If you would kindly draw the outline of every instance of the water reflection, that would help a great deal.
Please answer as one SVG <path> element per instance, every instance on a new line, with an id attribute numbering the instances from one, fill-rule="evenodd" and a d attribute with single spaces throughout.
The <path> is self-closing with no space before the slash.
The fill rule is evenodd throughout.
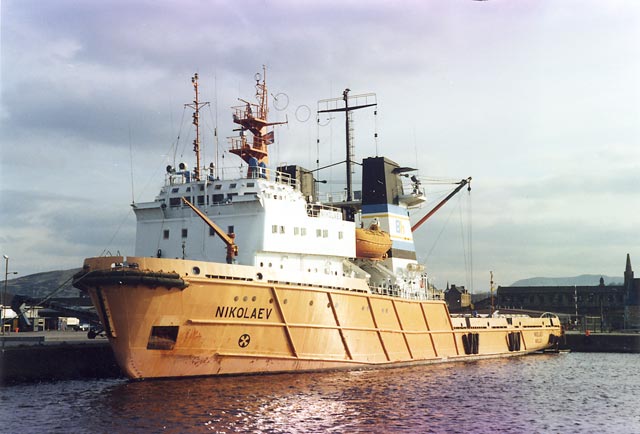
<path id="1" fill-rule="evenodd" d="M 323 432 L 376 433 L 399 432 L 564 432 L 640 432 L 640 413 L 633 400 L 640 395 L 640 377 L 637 373 L 640 355 L 578 353 L 565 355 L 543 355 L 512 359 L 382 370 L 274 375 L 129 382 L 123 380 L 75 381 L 11 387 L 1 390 L 0 415 L 7 426 L 20 427 L 26 419 L 47 432 L 189 433 L 210 432 L 306 433 Z"/>

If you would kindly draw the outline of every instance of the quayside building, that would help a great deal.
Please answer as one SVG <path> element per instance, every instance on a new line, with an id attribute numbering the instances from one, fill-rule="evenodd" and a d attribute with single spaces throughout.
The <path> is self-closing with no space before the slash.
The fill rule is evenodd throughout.
<path id="1" fill-rule="evenodd" d="M 579 325 L 583 327 L 588 324 L 604 330 L 640 329 L 640 278 L 635 278 L 631 263 L 630 255 L 627 253 L 623 284 L 605 285 L 602 276 L 599 285 L 585 286 L 498 286 L 496 307 L 552 312 L 567 314 L 571 319 L 571 325 Z"/>

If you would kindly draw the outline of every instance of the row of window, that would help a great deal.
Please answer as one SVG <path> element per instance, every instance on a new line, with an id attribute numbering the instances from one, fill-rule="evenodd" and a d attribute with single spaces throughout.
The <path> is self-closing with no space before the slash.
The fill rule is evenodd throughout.
<path id="1" fill-rule="evenodd" d="M 552 295 L 529 295 L 507 296 L 503 298 L 505 303 L 526 303 L 527 301 L 532 304 L 556 303 L 570 304 L 575 302 L 575 296 L 572 294 L 554 294 Z M 585 303 L 604 302 L 606 301 L 610 303 L 619 302 L 620 304 L 623 300 L 623 294 L 615 294 L 599 295 L 589 294 L 588 296 L 578 295 L 578 303 Z"/>
<path id="2" fill-rule="evenodd" d="M 293 230 L 294 236 L 303 236 L 303 237 L 307 235 L 307 228 L 303 227 L 294 227 Z M 279 225 L 272 225 L 272 234 L 285 234 L 286 231 L 285 226 Z M 329 238 L 329 233 L 328 229 L 316 229 L 316 238 Z M 338 239 L 343 239 L 343 231 L 338 231 Z"/>
<path id="3" fill-rule="evenodd" d="M 184 239 L 188 237 L 188 229 L 186 228 L 182 228 L 181 231 L 181 237 Z M 163 234 L 163 239 L 169 239 L 170 237 L 170 230 L 168 229 L 164 229 Z M 216 236 L 215 232 L 213 228 L 209 227 L 209 236 Z M 228 226 L 228 232 L 226 233 L 233 233 L 234 231 L 234 227 L 235 226 L 232 225 Z"/>
<path id="4" fill-rule="evenodd" d="M 223 185 L 224 184 L 214 184 L 213 188 L 215 189 L 213 190 L 221 190 Z M 233 183 L 229 184 L 229 189 L 236 189 L 237 187 L 237 183 Z M 180 189 L 180 187 L 175 187 L 170 191 L 173 193 L 179 193 Z M 255 187 L 255 183 L 253 182 L 247 182 L 246 187 L 251 188 L 251 187 Z M 205 187 L 205 185 L 203 184 L 199 184 L 198 187 L 199 191 L 204 191 Z M 190 192 L 192 191 L 191 186 L 187 186 L 185 190 L 186 192 Z"/>
<path id="5" fill-rule="evenodd" d="M 192 197 L 188 196 L 184 197 L 192 203 L 200 206 L 209 205 L 221 204 L 232 200 L 233 197 L 238 195 L 238 193 L 228 193 L 226 194 L 214 194 L 210 196 L 208 195 L 200 195 Z M 170 207 L 180 207 L 182 203 L 181 197 L 169 197 L 169 203 Z M 255 192 L 246 192 L 245 195 L 258 194 Z"/>
<path id="6" fill-rule="evenodd" d="M 272 225 L 272 234 L 285 234 L 286 231 L 285 226 L 279 225 Z M 307 228 L 303 227 L 294 227 L 294 236 L 307 236 Z M 329 238 L 329 231 L 326 229 L 316 229 L 316 238 Z M 181 238 L 188 238 L 188 228 L 181 228 Z M 163 239 L 170 239 L 170 229 L 163 229 Z M 234 233 L 234 226 L 229 224 L 227 233 Z M 209 236 L 215 236 L 215 231 L 210 226 L 209 231 Z M 338 239 L 343 239 L 343 231 L 338 231 Z"/>
<path id="7" fill-rule="evenodd" d="M 200 206 L 209 205 L 214 205 L 232 201 L 234 196 L 238 196 L 238 193 L 227 193 L 226 195 L 222 193 L 209 195 L 187 196 L 183 196 L 190 202 Z M 170 207 L 180 207 L 182 203 L 181 198 L 183 197 L 169 197 L 169 203 Z M 285 199 L 284 195 L 265 193 L 265 197 L 276 199 Z M 257 192 L 251 191 L 242 193 L 245 195 L 257 195 Z"/>

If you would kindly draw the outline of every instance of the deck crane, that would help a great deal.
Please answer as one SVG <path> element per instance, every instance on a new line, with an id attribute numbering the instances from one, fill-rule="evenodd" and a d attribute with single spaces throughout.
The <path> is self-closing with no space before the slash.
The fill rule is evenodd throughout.
<path id="1" fill-rule="evenodd" d="M 436 212 L 450 199 L 462 189 L 466 185 L 468 186 L 466 190 L 471 191 L 471 185 L 470 185 L 472 178 L 468 177 L 469 178 L 463 179 L 457 183 L 459 185 L 452 192 L 441 201 L 430 211 L 415 224 L 411 227 L 411 231 L 414 232 L 428 219 Z"/>
<path id="2" fill-rule="evenodd" d="M 226 245 L 227 251 L 226 261 L 230 264 L 233 263 L 233 259 L 238 255 L 238 248 L 234 240 L 235 234 L 231 233 L 227 234 L 217 225 L 212 221 L 202 212 L 197 208 L 188 200 L 184 197 L 182 197 L 182 201 L 188 206 L 211 228 L 223 241 Z"/>

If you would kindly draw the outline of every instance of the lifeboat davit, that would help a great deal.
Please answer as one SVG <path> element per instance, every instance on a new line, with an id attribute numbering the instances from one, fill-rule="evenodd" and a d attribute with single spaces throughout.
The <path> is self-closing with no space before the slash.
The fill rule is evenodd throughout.
<path id="1" fill-rule="evenodd" d="M 379 229 L 378 224 L 372 224 L 368 229 L 356 228 L 356 258 L 379 259 L 383 259 L 387 257 L 386 252 L 390 249 L 392 244 L 390 234 Z"/>

